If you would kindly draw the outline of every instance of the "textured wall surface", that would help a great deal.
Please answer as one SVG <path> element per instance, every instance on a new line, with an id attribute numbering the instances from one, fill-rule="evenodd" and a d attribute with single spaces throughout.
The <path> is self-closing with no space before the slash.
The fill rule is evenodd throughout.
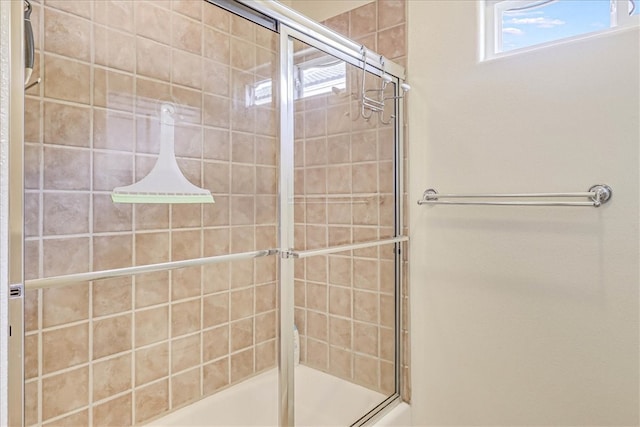
<path id="1" fill-rule="evenodd" d="M 639 425 L 639 375 L 639 222 L 639 187 L 640 73 L 638 28 L 599 35 L 478 63 L 481 30 L 476 1 L 409 1 L 409 71 L 413 89 L 409 98 L 411 166 L 411 252 L 413 411 L 415 425 L 491 425 L 586 426 Z M 426 187 L 449 193 L 524 192 L 576 192 L 602 182 L 611 185 L 615 194 L 609 204 L 600 208 L 415 206 Z"/>

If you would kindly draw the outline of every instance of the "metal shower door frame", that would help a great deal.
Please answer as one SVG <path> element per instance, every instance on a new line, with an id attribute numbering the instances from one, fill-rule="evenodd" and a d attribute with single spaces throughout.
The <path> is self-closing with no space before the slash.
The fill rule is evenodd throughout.
<path id="1" fill-rule="evenodd" d="M 23 365 L 24 319 L 24 294 L 23 244 L 24 230 L 23 205 L 24 109 L 24 6 L 23 1 L 0 2 L 0 77 L 0 256 L 0 425 L 22 426 L 24 422 L 24 369 Z"/>
<path id="2" fill-rule="evenodd" d="M 278 390 L 279 394 L 278 423 L 280 427 L 295 426 L 295 378 L 293 357 L 294 293 L 294 260 L 311 255 L 313 251 L 294 251 L 294 130 L 295 122 L 294 107 L 295 82 L 293 40 L 297 40 L 355 66 L 379 76 L 384 72 L 391 74 L 397 95 L 401 83 L 404 79 L 404 69 L 391 62 L 391 69 L 400 75 L 375 67 L 381 63 L 362 62 L 361 52 L 350 46 L 341 44 L 311 30 L 302 31 L 279 20 L 279 42 L 280 146 L 278 246 L 280 250 L 279 266 L 280 278 L 278 290 L 279 316 Z M 402 257 L 401 244 L 409 239 L 403 235 L 403 195 L 404 191 L 403 176 L 403 105 L 397 97 L 394 101 L 395 118 L 394 129 L 394 177 L 395 211 L 394 232 L 395 238 L 371 242 L 366 246 L 378 246 L 395 243 L 395 353 L 395 391 L 352 425 L 357 426 L 364 425 L 377 418 L 385 408 L 401 401 L 403 353 L 402 344 Z M 323 253 L 341 252 L 345 250 L 343 246 L 324 249 Z"/>

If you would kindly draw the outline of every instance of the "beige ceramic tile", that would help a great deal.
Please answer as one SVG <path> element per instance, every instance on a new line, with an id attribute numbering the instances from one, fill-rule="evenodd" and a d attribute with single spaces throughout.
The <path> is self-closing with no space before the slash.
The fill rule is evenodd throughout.
<path id="1" fill-rule="evenodd" d="M 276 309 L 276 304 L 277 290 L 275 284 L 265 284 L 267 285 L 256 286 L 255 291 L 255 309 L 256 313 L 268 311 Z"/>
<path id="2" fill-rule="evenodd" d="M 89 309 L 89 288 L 86 283 L 81 283 L 76 285 L 45 289 L 42 292 L 43 327 L 48 327 L 88 319 Z"/>
<path id="3" fill-rule="evenodd" d="M 135 352 L 135 385 L 139 386 L 166 376 L 169 374 L 169 344 L 166 342 L 153 346 L 140 349 Z"/>
<path id="4" fill-rule="evenodd" d="M 171 380 L 172 406 L 174 408 L 181 406 L 189 402 L 191 402 L 199 398 L 201 389 L 200 382 L 201 381 L 200 368 L 196 368 L 186 372 L 173 376 Z"/>
<path id="5" fill-rule="evenodd" d="M 84 272 L 89 271 L 89 260 L 87 259 L 89 252 L 88 246 L 89 242 L 89 238 L 60 238 L 58 239 L 48 239 L 43 241 L 43 269 L 45 277 Z"/>
<path id="6" fill-rule="evenodd" d="M 347 286 L 351 286 L 352 260 L 349 258 L 334 256 L 329 256 L 329 283 L 337 285 Z"/>
<path id="7" fill-rule="evenodd" d="M 207 25 L 221 30 L 227 32 L 230 30 L 230 16 L 232 15 L 221 8 L 211 4 L 205 3 L 203 5 L 203 23 Z"/>
<path id="8" fill-rule="evenodd" d="M 242 39 L 253 42 L 255 39 L 255 29 L 256 25 L 249 21 L 239 16 L 231 15 L 231 34 Z"/>
<path id="9" fill-rule="evenodd" d="M 388 58 L 393 59 L 405 56 L 406 54 L 406 32 L 405 25 L 404 24 L 381 31 L 377 34 L 378 48 L 379 53 Z"/>
<path id="10" fill-rule="evenodd" d="M 24 305 L 24 318 L 25 332 L 30 332 L 38 329 L 39 309 L 39 302 L 40 298 L 41 290 L 28 290 L 25 292 Z M 24 255 L 28 255 L 28 251 L 26 251 Z"/>
<path id="11" fill-rule="evenodd" d="M 200 23 L 179 15 L 174 14 L 172 18 L 172 46 L 196 54 L 201 54 L 202 48 L 201 37 L 202 39 L 202 29 Z"/>
<path id="12" fill-rule="evenodd" d="M 43 108 L 43 133 L 44 143 L 85 147 L 90 147 L 90 137 L 91 111 L 89 108 L 81 106 L 73 106 L 64 104 L 49 102 L 45 102 Z"/>
<path id="13" fill-rule="evenodd" d="M 202 335 L 203 349 L 203 362 L 205 363 L 223 356 L 229 353 L 229 328 L 227 324 L 216 328 L 204 331 Z"/>
<path id="14" fill-rule="evenodd" d="M 329 372 L 341 378 L 349 380 L 353 378 L 353 353 L 336 347 L 330 347 L 329 354 Z"/>
<path id="15" fill-rule="evenodd" d="M 171 40 L 171 31 L 166 27 L 171 21 L 172 15 L 170 11 L 148 2 L 135 2 L 135 28 L 137 34 L 164 44 L 170 44 Z"/>
<path id="16" fill-rule="evenodd" d="M 251 196 L 231 196 L 231 225 L 249 225 L 255 223 L 255 198 Z"/>
<path id="17" fill-rule="evenodd" d="M 135 38 L 133 35 L 124 33 L 105 27 L 94 25 L 94 44 L 95 64 L 129 72 L 133 72 L 135 68 L 136 52 Z"/>
<path id="18" fill-rule="evenodd" d="M 140 423 L 151 418 L 158 416 L 169 409 L 169 387 L 168 380 L 164 380 L 135 390 L 135 422 Z"/>
<path id="19" fill-rule="evenodd" d="M 127 111 L 133 111 L 133 85 L 134 79 L 131 75 L 97 67 L 94 68 L 93 102 L 94 106 Z"/>
<path id="20" fill-rule="evenodd" d="M 44 30 L 45 50 L 49 52 L 84 61 L 90 61 L 91 45 L 91 26 L 90 21 L 71 15 L 67 14 L 51 8 L 46 8 L 44 15 Z"/>
<path id="21" fill-rule="evenodd" d="M 254 289 L 252 288 L 242 290 L 232 291 L 230 295 L 230 320 L 236 320 L 249 316 L 253 313 L 254 307 Z"/>
<path id="22" fill-rule="evenodd" d="M 119 113 L 111 110 L 108 111 L 94 108 L 93 113 L 93 140 L 94 148 L 100 148 L 116 150 L 129 151 L 133 151 L 134 131 L 134 123 L 132 115 Z M 110 103 L 108 96 L 106 102 Z"/>
<path id="23" fill-rule="evenodd" d="M 207 4 L 199 1 L 189 0 L 172 0 L 172 9 L 177 12 L 192 18 L 196 20 L 201 20 L 202 16 L 202 7 Z"/>
<path id="24" fill-rule="evenodd" d="M 86 409 L 79 412 L 54 421 L 43 424 L 44 427 L 74 427 L 88 425 L 89 423 L 89 415 Z"/>
<path id="25" fill-rule="evenodd" d="M 47 420 L 73 410 L 87 405 L 89 400 L 89 368 L 87 366 L 46 378 L 42 380 L 42 416 L 43 420 Z"/>
<path id="26" fill-rule="evenodd" d="M 353 322 L 354 350 L 360 353 L 364 353 L 374 357 L 378 357 L 378 327 L 374 325 L 357 322 Z"/>
<path id="27" fill-rule="evenodd" d="M 171 354 L 172 372 L 179 372 L 188 369 L 197 365 L 200 363 L 201 348 L 200 347 L 200 334 L 196 334 L 182 338 L 172 341 Z"/>
<path id="28" fill-rule="evenodd" d="M 230 270 L 229 263 L 217 263 L 203 266 L 203 294 L 208 294 L 223 291 L 229 289 L 230 275 Z"/>
<path id="29" fill-rule="evenodd" d="M 337 315 L 347 317 L 351 317 L 351 298 L 352 292 L 350 289 L 336 286 L 329 286 L 329 313 Z"/>
<path id="30" fill-rule="evenodd" d="M 353 284 L 355 288 L 374 290 L 378 290 L 378 262 L 374 260 L 360 259 L 353 259 L 353 273 L 354 279 Z"/>
<path id="31" fill-rule="evenodd" d="M 42 337 L 42 364 L 43 374 L 50 373 L 62 369 L 74 366 L 87 362 L 89 358 L 89 348 L 88 323 L 84 323 L 79 325 L 43 332 Z"/>
<path id="32" fill-rule="evenodd" d="M 88 18 L 91 16 L 91 4 L 85 1 L 81 0 L 46 0 L 46 6 L 54 8 L 68 12 L 81 17 Z"/>
<path id="33" fill-rule="evenodd" d="M 203 325 L 205 328 L 225 323 L 229 321 L 229 293 L 225 292 L 208 296 L 203 298 Z"/>
<path id="34" fill-rule="evenodd" d="M 202 57 L 182 50 L 175 49 L 173 50 L 172 71 L 172 75 L 174 83 L 198 89 L 202 87 L 203 82 L 202 65 Z"/>
<path id="35" fill-rule="evenodd" d="M 323 284 L 307 283 L 307 302 L 308 300 L 307 308 L 318 311 L 325 312 L 327 311 L 327 285 Z"/>
<path id="36" fill-rule="evenodd" d="M 379 365 L 378 359 L 373 358 L 356 354 L 354 357 L 354 373 L 355 381 L 366 386 L 376 388 L 378 387 Z"/>
<path id="37" fill-rule="evenodd" d="M 378 312 L 379 310 L 378 295 L 372 292 L 360 291 L 355 290 L 353 297 L 353 313 L 354 319 L 359 320 L 366 321 L 374 323 L 378 321 Z"/>
<path id="38" fill-rule="evenodd" d="M 393 327 L 395 323 L 395 299 L 393 295 L 380 295 L 380 324 L 389 327 Z"/>
<path id="39" fill-rule="evenodd" d="M 129 154 L 109 152 L 93 152 L 93 188 L 96 190 L 103 190 L 110 191 L 117 187 L 133 184 L 133 157 Z"/>
<path id="40" fill-rule="evenodd" d="M 93 239 L 93 268 L 98 271 L 103 270 L 130 267 L 132 264 L 132 246 L 133 240 L 131 235 L 125 234 L 126 235 L 103 236 L 95 236 Z"/>
<path id="41" fill-rule="evenodd" d="M 331 345 L 340 347 L 344 349 L 350 349 L 352 346 L 352 322 L 348 319 L 331 316 L 329 318 L 329 341 Z"/>
<path id="42" fill-rule="evenodd" d="M 148 273 L 135 276 L 135 302 L 136 308 L 140 308 L 163 303 L 169 301 L 169 272 L 156 272 L 154 273 Z"/>
<path id="43" fill-rule="evenodd" d="M 40 161 L 42 158 L 42 147 L 38 145 L 25 144 L 24 151 L 24 184 L 27 189 L 40 189 L 40 176 L 41 172 L 40 167 Z"/>
<path id="44" fill-rule="evenodd" d="M 25 127 L 24 134 L 25 141 L 30 142 L 38 143 L 42 141 L 42 134 L 41 121 L 42 115 L 40 110 L 41 106 L 40 98 L 25 97 L 25 104 L 24 111 L 25 109 L 24 124 Z"/>
<path id="45" fill-rule="evenodd" d="M 190 268 L 177 269 L 172 271 L 172 284 L 171 288 L 172 294 L 172 300 L 177 300 L 197 296 L 201 294 L 201 267 L 188 267 Z"/>
<path id="46" fill-rule="evenodd" d="M 231 252 L 234 253 L 249 252 L 255 250 L 255 230 L 253 226 L 241 226 L 231 228 Z"/>
<path id="47" fill-rule="evenodd" d="M 168 205 L 160 204 L 139 204 L 134 207 L 135 217 L 136 215 L 135 225 L 137 230 L 153 230 L 169 228 L 169 209 Z"/>
<path id="48" fill-rule="evenodd" d="M 306 194 L 325 194 L 327 191 L 326 180 L 326 169 L 321 167 L 319 168 L 309 168 L 305 169 L 304 187 Z"/>
<path id="49" fill-rule="evenodd" d="M 405 22 L 406 18 L 405 17 L 406 2 L 402 0 L 378 0 L 378 28 L 383 29 Z"/>
<path id="50" fill-rule="evenodd" d="M 334 30 L 347 37 L 349 36 L 349 13 L 343 13 L 337 16 L 327 19 L 323 24 Z"/>
<path id="51" fill-rule="evenodd" d="M 255 359 L 256 372 L 259 372 L 268 369 L 274 368 L 276 365 L 276 342 L 277 341 L 273 340 L 257 345 L 256 344 Z"/>
<path id="52" fill-rule="evenodd" d="M 93 427 L 111 427 L 115 426 L 122 427 L 132 426 L 132 394 L 129 393 L 125 395 L 94 406 L 93 409 Z"/>
<path id="53" fill-rule="evenodd" d="M 38 334 L 34 334 L 30 335 L 26 335 L 24 339 L 24 373 L 25 379 L 30 379 L 38 376 L 39 369 L 38 365 L 39 361 L 39 338 Z"/>
<path id="54" fill-rule="evenodd" d="M 38 381 L 26 382 L 24 386 L 24 422 L 25 426 L 29 426 L 34 425 L 38 423 L 38 412 L 39 407 L 38 388 Z"/>
<path id="55" fill-rule="evenodd" d="M 93 360 L 131 349 L 131 332 L 132 323 L 130 314 L 126 314 L 120 316 L 99 320 L 93 322 Z"/>
<path id="56" fill-rule="evenodd" d="M 90 69 L 89 65 L 75 61 L 49 55 L 45 55 L 43 84 L 46 97 L 85 104 L 90 103 Z"/>
<path id="57" fill-rule="evenodd" d="M 254 260 L 243 260 L 230 263 L 231 269 L 231 278 L 230 285 L 232 289 L 246 287 L 254 284 Z"/>
<path id="58" fill-rule="evenodd" d="M 199 229 L 194 231 L 173 231 L 171 238 L 171 259 L 174 261 L 199 258 L 201 253 L 201 233 Z"/>
<path id="59" fill-rule="evenodd" d="M 243 349 L 252 345 L 254 332 L 253 317 L 230 323 L 230 351 L 233 352 Z"/>
<path id="60" fill-rule="evenodd" d="M 309 311 L 307 313 L 307 332 L 306 330 L 308 336 L 317 340 L 326 342 L 328 337 L 327 332 L 327 317 L 325 314 Z"/>
<path id="61" fill-rule="evenodd" d="M 257 344 L 271 339 L 276 338 L 276 323 L 277 319 L 275 310 L 255 317 L 255 343 Z"/>
<path id="62" fill-rule="evenodd" d="M 166 306 L 135 312 L 135 341 L 136 347 L 138 347 L 164 340 L 168 338 L 168 329 L 169 315 L 167 306 Z"/>
<path id="63" fill-rule="evenodd" d="M 203 31 L 203 40 L 204 38 L 203 53 L 204 57 L 225 64 L 230 64 L 230 39 L 229 35 L 211 28 L 205 27 Z"/>
<path id="64" fill-rule="evenodd" d="M 207 395 L 213 393 L 229 384 L 229 358 L 225 358 L 203 366 L 203 386 L 204 394 Z"/>
<path id="65" fill-rule="evenodd" d="M 89 190 L 90 186 L 90 154 L 89 150 L 79 149 L 71 149 L 58 147 L 44 146 L 44 188 L 52 190 Z M 68 168 L 68 164 L 73 164 L 74 168 Z"/>
<path id="66" fill-rule="evenodd" d="M 377 27 L 377 2 L 373 2 L 355 9 L 350 12 L 350 24 L 351 26 L 350 37 L 356 37 L 376 31 Z"/>
<path id="67" fill-rule="evenodd" d="M 135 239 L 135 265 L 145 265 L 165 262 L 169 261 L 169 232 L 160 232 L 158 233 L 152 233 L 136 234 Z"/>
<path id="68" fill-rule="evenodd" d="M 253 374 L 254 370 L 254 348 L 250 348 L 230 356 L 230 377 L 231 383 L 235 383 L 244 379 Z"/>
<path id="69" fill-rule="evenodd" d="M 194 332 L 201 327 L 201 304 L 199 299 L 185 302 L 173 304 L 171 308 L 171 336 L 174 337 Z"/>
<path id="70" fill-rule="evenodd" d="M 108 1 L 98 2 L 94 3 L 94 22 L 105 25 L 110 27 L 119 29 L 126 32 L 132 32 L 134 27 L 133 17 L 134 13 L 134 1 L 130 0 L 112 0 Z"/>
<path id="71" fill-rule="evenodd" d="M 171 67 L 170 62 L 165 58 L 170 58 L 171 51 L 170 47 L 161 44 L 138 36 L 136 40 L 137 45 L 136 54 L 136 72 L 141 75 L 148 77 L 165 81 L 169 81 L 171 72 Z"/>
<path id="72" fill-rule="evenodd" d="M 89 230 L 89 204 L 90 199 L 88 194 L 78 193 L 44 193 L 43 198 L 43 234 L 49 236 L 54 235 L 77 234 L 87 233 Z"/>
<path id="73" fill-rule="evenodd" d="M 122 392 L 130 388 L 132 376 L 131 373 L 131 354 L 124 354 L 124 355 L 99 362 L 93 363 L 93 401 L 101 400 Z"/>
<path id="74" fill-rule="evenodd" d="M 328 369 L 328 345 L 324 342 L 319 341 L 312 339 L 308 339 L 306 343 L 307 347 L 306 356 L 306 361 L 309 366 L 319 369 L 324 370 Z"/>
<path id="75" fill-rule="evenodd" d="M 123 231 L 130 231 L 132 228 L 132 217 L 133 209 L 131 204 L 113 203 L 110 195 L 100 194 L 93 194 L 93 233 Z"/>

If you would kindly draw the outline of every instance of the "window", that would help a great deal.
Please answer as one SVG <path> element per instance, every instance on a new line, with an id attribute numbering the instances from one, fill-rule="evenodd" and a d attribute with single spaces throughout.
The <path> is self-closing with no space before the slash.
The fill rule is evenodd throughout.
<path id="1" fill-rule="evenodd" d="M 603 31 L 611 28 L 638 25 L 640 13 L 640 0 L 485 0 L 485 59 L 519 50 L 587 35 Z"/>
<path id="2" fill-rule="evenodd" d="M 346 63 L 340 60 L 329 57 L 321 57 L 294 66 L 295 84 L 295 88 L 294 99 L 300 99 L 318 95 L 321 95 L 346 89 Z M 271 79 L 267 79 L 246 87 L 246 106 L 257 106 L 271 103 L 272 95 L 272 84 Z"/>

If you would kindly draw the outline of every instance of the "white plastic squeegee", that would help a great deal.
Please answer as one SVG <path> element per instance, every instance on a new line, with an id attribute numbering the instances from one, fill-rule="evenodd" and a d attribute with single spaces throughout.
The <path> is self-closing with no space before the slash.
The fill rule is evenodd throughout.
<path id="1" fill-rule="evenodd" d="M 176 111 L 175 106 L 169 103 L 163 103 L 161 107 L 161 114 L 160 135 L 161 139 L 160 150 L 156 163 L 148 175 L 132 185 L 114 188 L 111 194 L 113 203 L 214 203 L 214 199 L 208 190 L 197 187 L 186 179 L 180 170 L 175 157 L 174 140 L 174 115 Z"/>

